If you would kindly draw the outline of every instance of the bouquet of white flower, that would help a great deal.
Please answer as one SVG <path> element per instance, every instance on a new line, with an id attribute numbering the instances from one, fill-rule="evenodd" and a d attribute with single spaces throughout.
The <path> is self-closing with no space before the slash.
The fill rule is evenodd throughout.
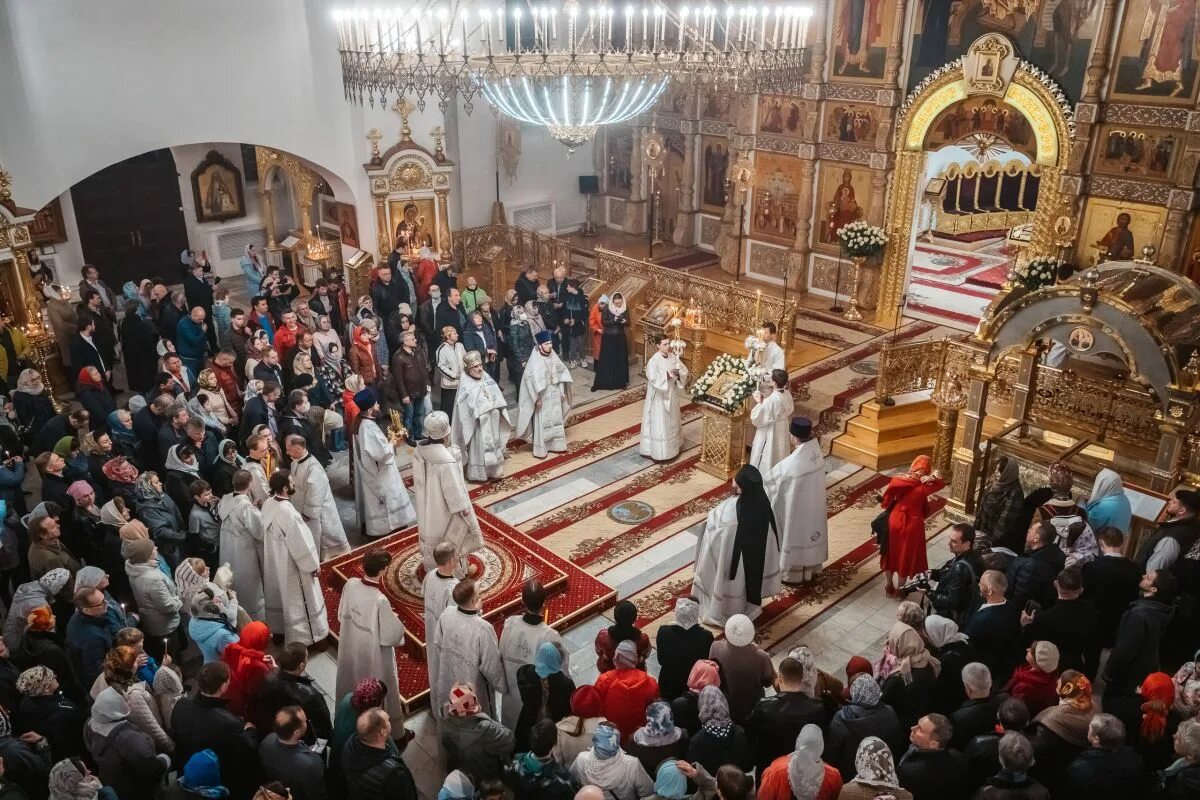
<path id="1" fill-rule="evenodd" d="M 888 236 L 882 228 L 860 220 L 856 220 L 845 225 L 837 231 L 838 238 L 848 254 L 854 257 L 868 257 L 873 256 L 881 252 L 888 241 Z"/>
<path id="2" fill-rule="evenodd" d="M 758 386 L 758 380 L 751 362 L 746 359 L 723 353 L 715 359 L 691 387 L 691 393 L 694 399 L 715 405 L 731 413 L 735 413 Z M 718 396 L 709 392 L 722 376 Z M 737 380 L 731 380 L 730 375 L 737 376 Z"/>
<path id="3" fill-rule="evenodd" d="M 1055 259 L 1044 257 L 1035 257 L 1025 264 L 1017 267 L 1015 273 L 1021 284 L 1029 291 L 1035 291 L 1041 288 L 1052 285 L 1056 279 L 1060 263 Z"/>

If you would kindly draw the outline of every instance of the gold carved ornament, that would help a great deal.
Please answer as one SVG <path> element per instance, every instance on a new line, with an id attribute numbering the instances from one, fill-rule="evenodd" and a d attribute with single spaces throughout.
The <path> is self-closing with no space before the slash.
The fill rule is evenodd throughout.
<path id="1" fill-rule="evenodd" d="M 428 190 L 433 188 L 433 177 L 431 171 L 419 160 L 410 158 L 400 161 L 393 169 L 388 180 L 388 190 L 395 192 L 399 192 L 419 190 Z"/>

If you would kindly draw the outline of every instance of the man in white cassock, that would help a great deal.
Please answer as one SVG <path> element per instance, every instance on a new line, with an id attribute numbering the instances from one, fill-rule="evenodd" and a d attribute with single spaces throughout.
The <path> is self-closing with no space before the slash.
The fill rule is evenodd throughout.
<path id="1" fill-rule="evenodd" d="M 551 452 L 561 453 L 567 450 L 565 426 L 570 407 L 572 378 L 567 367 L 553 350 L 552 337 L 550 331 L 539 331 L 535 337 L 536 344 L 523 373 L 520 387 L 516 437 L 531 442 L 535 458 L 544 458 Z"/>
<path id="2" fill-rule="evenodd" d="M 269 484 L 271 495 L 263 504 L 261 515 L 264 532 L 264 582 L 267 622 L 273 633 L 283 633 L 286 643 L 298 642 L 310 646 L 324 640 L 329 633 L 325 604 L 319 581 L 319 555 L 311 532 L 290 499 L 295 492 L 289 470 L 279 470 L 271 476 Z"/>
<path id="3" fill-rule="evenodd" d="M 220 524 L 219 562 L 229 564 L 233 574 L 233 586 L 239 603 L 253 621 L 265 621 L 265 604 L 263 578 L 264 536 L 261 514 L 249 495 L 254 477 L 247 470 L 238 470 L 232 477 L 232 491 L 221 498 L 217 510 Z"/>
<path id="4" fill-rule="evenodd" d="M 444 610 L 454 605 L 453 590 L 460 580 L 457 553 L 455 546 L 447 542 L 442 542 L 435 547 L 433 553 L 436 569 L 427 571 L 422 583 L 422 591 L 424 606 L 424 627 L 425 651 L 430 687 L 434 686 L 437 668 L 435 638 L 437 622 Z"/>
<path id="5" fill-rule="evenodd" d="M 423 422 L 427 439 L 420 441 L 413 451 L 412 470 L 416 500 L 420 551 L 426 572 L 436 567 L 433 552 L 438 543 L 447 542 L 455 545 L 462 567 L 468 554 L 485 547 L 481 529 L 468 493 L 457 448 L 445 444 L 450 432 L 450 422 L 446 413 L 438 411 L 428 415 Z"/>
<path id="6" fill-rule="evenodd" d="M 732 615 L 744 614 L 754 620 L 761 614 L 765 599 L 779 592 L 781 587 L 779 562 L 781 542 L 760 472 L 752 465 L 744 465 L 735 476 L 732 485 L 734 495 L 723 501 L 709 513 L 704 530 L 698 542 L 692 592 L 699 604 L 702 622 L 722 627 Z"/>
<path id="7" fill-rule="evenodd" d="M 292 503 L 300 512 L 318 544 L 321 562 L 350 552 L 350 546 L 336 506 L 327 473 L 315 456 L 310 454 L 303 436 L 293 434 L 286 437 L 285 446 L 289 457 L 292 461 L 290 470 L 295 488 Z"/>
<path id="8" fill-rule="evenodd" d="M 367 538 L 377 538 L 413 524 L 417 518 L 416 511 L 401 478 L 395 462 L 395 450 L 384 431 L 377 394 L 373 389 L 368 388 L 355 393 L 354 400 L 360 411 L 354 443 L 354 481 L 356 505 L 361 528 Z"/>
<path id="9" fill-rule="evenodd" d="M 562 673 L 570 675 L 568 656 L 559 634 L 547 624 L 544 614 L 546 591 L 536 580 L 531 579 L 523 586 L 522 597 L 525 613 L 508 617 L 505 621 L 499 639 L 499 652 L 504 665 L 507 689 L 501 696 L 501 715 L 500 720 L 505 727 L 514 730 L 522 707 L 522 702 L 517 681 L 517 672 L 521 666 L 534 663 L 534 656 L 539 646 L 544 642 L 551 642 L 557 645 L 564 656 Z"/>
<path id="10" fill-rule="evenodd" d="M 786 353 L 777 341 L 777 327 L 774 322 L 764 321 L 758 334 L 759 338 L 765 342 L 762 364 L 768 371 L 782 370 L 786 372 Z"/>
<path id="11" fill-rule="evenodd" d="M 380 577 L 393 557 L 384 550 L 370 550 L 362 559 L 363 578 L 349 578 L 343 589 L 338 609 L 339 630 L 336 681 L 336 696 L 343 697 L 354 690 L 360 680 L 370 677 L 379 679 L 387 689 L 384 705 L 395 731 L 400 731 L 406 718 L 400 699 L 395 648 L 405 644 L 405 628 L 380 587 Z"/>
<path id="12" fill-rule="evenodd" d="M 463 359 L 465 370 L 457 391 L 455 411 L 452 418 L 451 442 L 460 449 L 465 459 L 466 478 L 471 481 L 482 482 L 503 477 L 506 446 L 512 428 L 507 409 L 507 403 L 496 381 L 485 372 L 479 351 L 470 351 Z"/>
<path id="13" fill-rule="evenodd" d="M 792 448 L 788 430 L 794 404 L 791 394 L 787 388 L 788 374 L 782 370 L 776 370 L 771 373 L 771 386 L 765 396 L 758 391 L 753 394 L 756 404 L 751 411 L 750 420 L 755 430 L 749 463 L 757 468 L 765 477 L 774 465 L 787 456 Z"/>
<path id="14" fill-rule="evenodd" d="M 507 685 L 494 628 L 482 615 L 481 606 L 474 581 L 465 578 L 457 584 L 453 592 L 454 606 L 444 610 L 438 620 L 434 633 L 436 670 L 431 666 L 431 707 L 436 717 L 440 718 L 452 687 L 457 683 L 469 683 L 475 688 L 482 713 L 493 717 L 493 696 L 496 692 L 505 693 Z"/>
<path id="15" fill-rule="evenodd" d="M 643 412 L 639 450 L 640 455 L 659 461 L 674 459 L 681 449 L 682 431 L 680 400 L 688 379 L 688 370 L 670 350 L 670 338 L 664 335 L 659 338 L 656 351 L 646 363 L 647 384 Z"/>
<path id="16" fill-rule="evenodd" d="M 808 582 L 819 574 L 828 555 L 828 525 L 826 505 L 826 477 L 825 462 L 818 439 L 812 435 L 812 421 L 805 417 L 795 417 L 790 424 L 790 437 L 795 449 L 774 467 L 765 481 L 775 518 L 783 537 L 781 560 L 782 579 L 784 583 L 794 584 Z"/>
<path id="17" fill-rule="evenodd" d="M 270 452 L 268 439 L 265 435 L 254 434 L 247 438 L 247 457 L 243 466 L 251 474 L 252 478 L 249 490 L 249 496 L 252 502 L 256 507 L 261 508 L 266 499 L 270 496 L 269 485 L 269 478 L 267 474 L 265 464 Z"/>

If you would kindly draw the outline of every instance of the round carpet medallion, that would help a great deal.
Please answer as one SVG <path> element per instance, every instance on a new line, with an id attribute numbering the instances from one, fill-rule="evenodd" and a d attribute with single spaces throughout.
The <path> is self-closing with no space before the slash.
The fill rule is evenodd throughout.
<path id="1" fill-rule="evenodd" d="M 654 507 L 642 501 L 629 500 L 621 502 L 610 507 L 607 512 L 611 519 L 619 523 L 630 525 L 637 525 L 650 519 L 655 515 Z"/>
<path id="2" fill-rule="evenodd" d="M 493 595 L 522 583 L 536 571 L 525 564 L 501 544 L 489 542 L 484 549 L 470 554 L 467 558 L 469 575 L 476 583 L 481 595 Z M 426 573 L 421 561 L 420 551 L 414 540 L 412 545 L 400 549 L 389 564 L 384 576 L 383 586 L 386 592 L 393 595 L 399 602 L 423 605 L 422 583 Z"/>

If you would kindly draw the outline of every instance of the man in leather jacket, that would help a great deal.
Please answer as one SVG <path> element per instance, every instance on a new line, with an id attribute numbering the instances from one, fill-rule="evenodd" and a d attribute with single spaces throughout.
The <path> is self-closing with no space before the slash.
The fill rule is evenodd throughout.
<path id="1" fill-rule="evenodd" d="M 931 571 L 930 578 L 936 582 L 936 586 L 928 592 L 928 598 L 934 610 L 938 615 L 952 619 L 962 628 L 979 605 L 978 580 L 984 569 L 980 555 L 974 550 L 975 530 L 970 524 L 961 523 L 952 525 L 949 536 L 949 549 L 955 555 L 941 567 Z"/>

